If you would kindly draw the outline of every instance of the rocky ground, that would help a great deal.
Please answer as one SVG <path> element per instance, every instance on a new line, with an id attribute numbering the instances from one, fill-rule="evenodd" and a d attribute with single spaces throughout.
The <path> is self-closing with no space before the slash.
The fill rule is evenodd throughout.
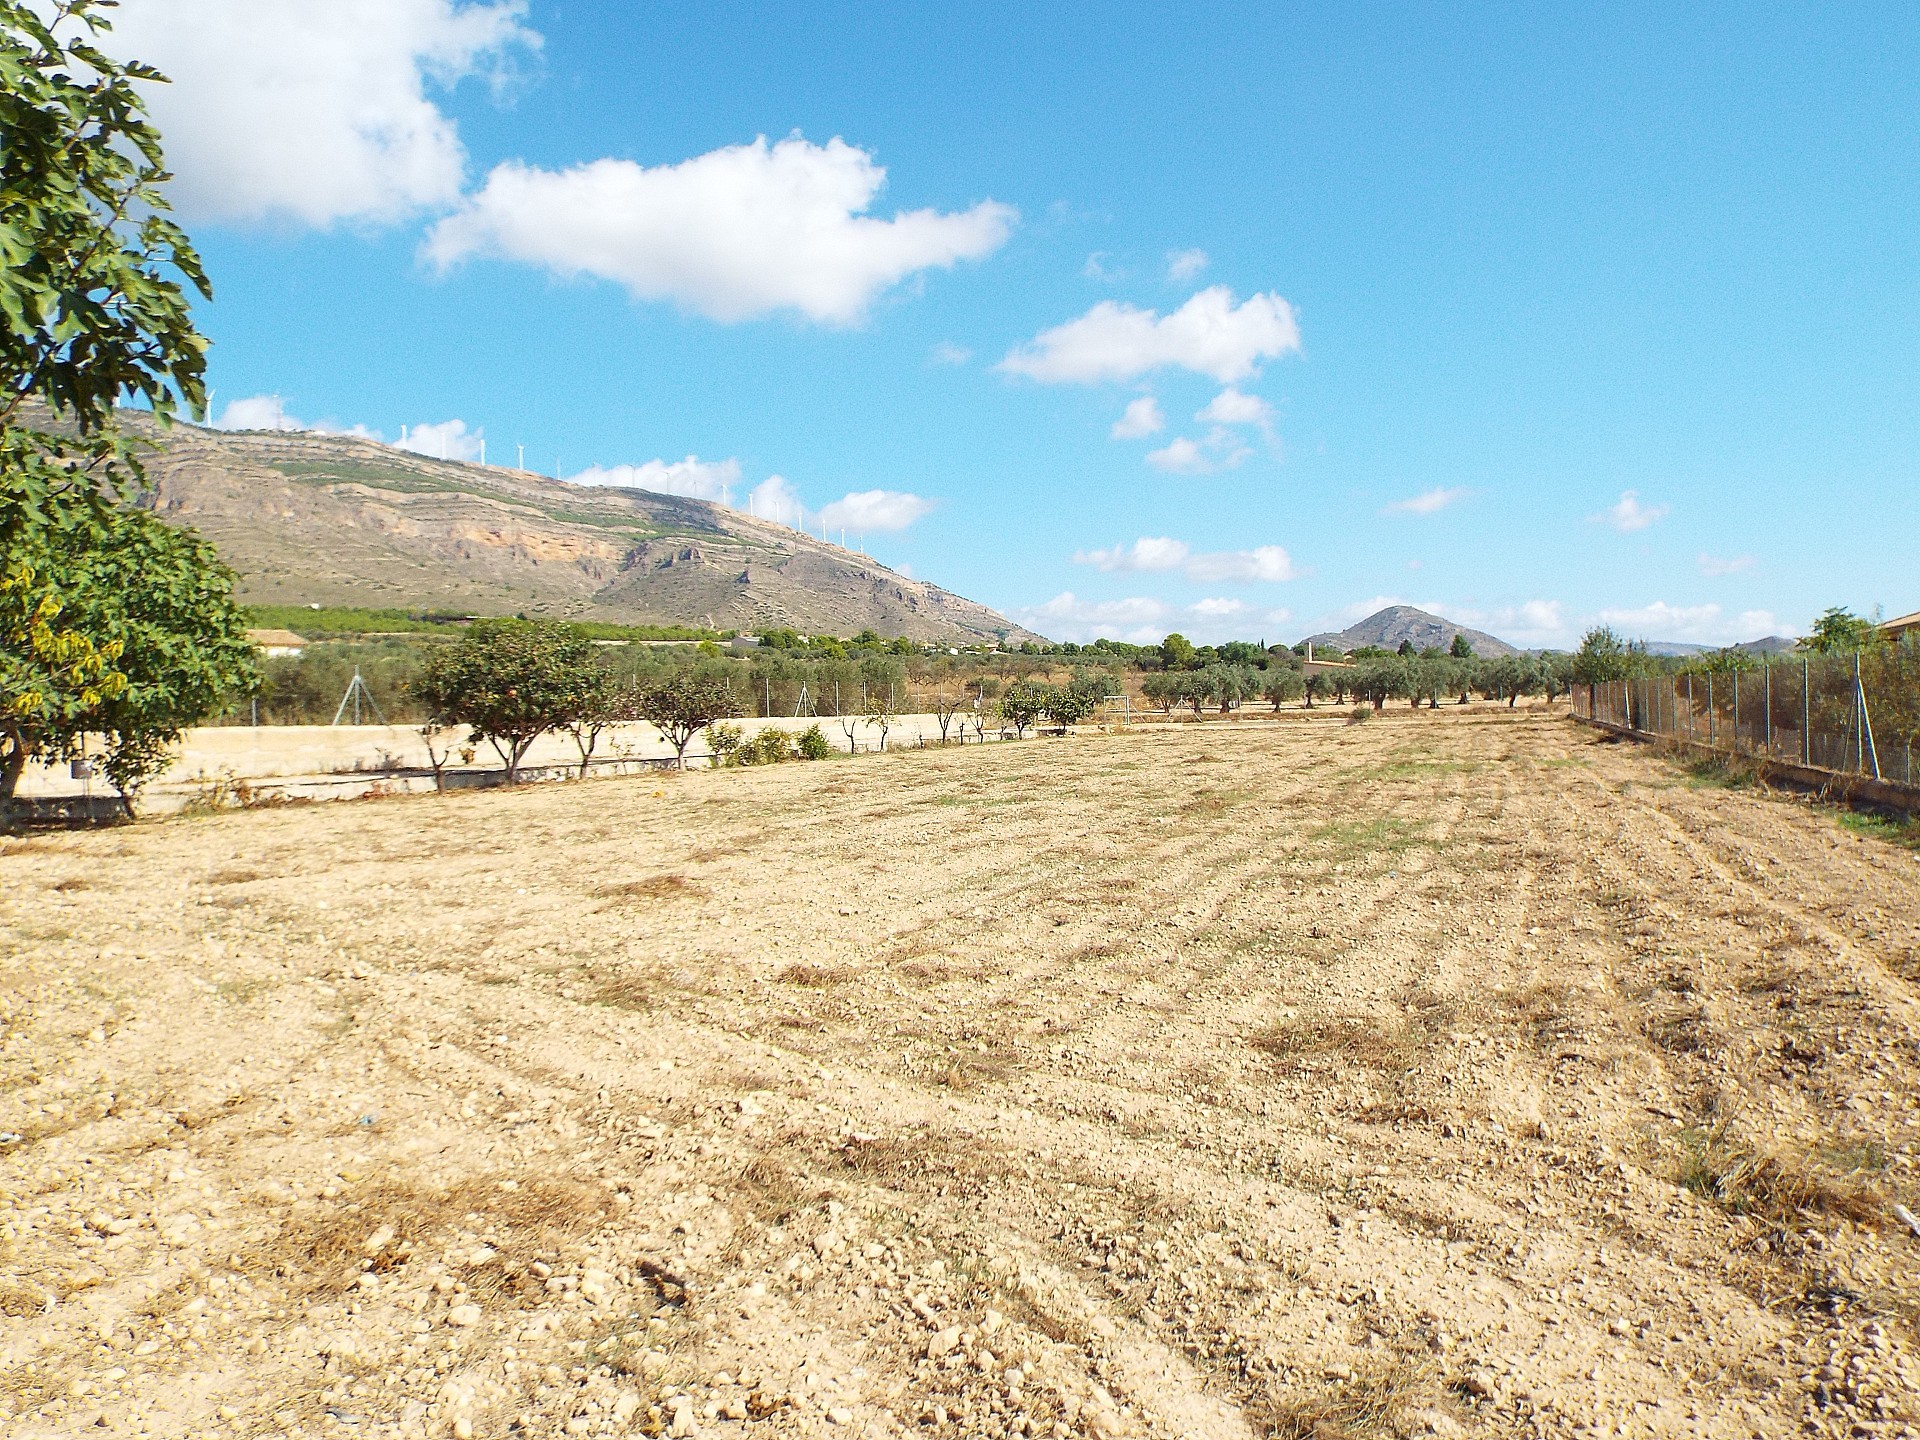
<path id="1" fill-rule="evenodd" d="M 1175 1436 L 1915 1434 L 1920 1243 L 1891 1208 L 1916 1197 L 1920 859 L 1800 801 L 1714 786 L 1548 713 L 1479 710 L 1232 724 L 747 770 L 242 813 L 6 841 L 0 863 L 0 1421 L 7 1435 L 974 1435 Z"/>

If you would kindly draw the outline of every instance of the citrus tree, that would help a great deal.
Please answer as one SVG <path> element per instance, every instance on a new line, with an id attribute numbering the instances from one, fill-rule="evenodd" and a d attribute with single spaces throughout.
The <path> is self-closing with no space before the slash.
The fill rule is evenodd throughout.
<path id="1" fill-rule="evenodd" d="M 164 80 L 147 66 L 113 60 L 93 44 L 107 27 L 97 0 L 0 1 L 0 554 L 5 556 L 0 696 L 0 801 L 9 798 L 28 760 L 69 754 L 90 733 L 102 737 L 106 773 L 127 799 L 161 767 L 177 734 L 258 683 L 230 575 L 207 543 L 130 506 L 143 486 L 137 441 L 116 423 L 115 404 L 131 398 L 165 424 L 177 411 L 204 408 L 205 341 L 191 323 L 190 294 L 210 294 L 198 255 L 168 215 L 160 138 L 146 117 L 136 85 Z"/>

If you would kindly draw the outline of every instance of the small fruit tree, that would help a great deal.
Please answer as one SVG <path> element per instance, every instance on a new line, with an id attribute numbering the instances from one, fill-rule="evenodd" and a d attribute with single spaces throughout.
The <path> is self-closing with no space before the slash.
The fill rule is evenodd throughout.
<path id="1" fill-rule="evenodd" d="M 667 681 L 641 691 L 635 707 L 636 716 L 656 726 L 674 747 L 679 768 L 685 769 L 685 753 L 694 736 L 718 720 L 737 715 L 739 707 L 731 687 L 724 677 L 700 674 L 690 670 L 678 670 Z"/>
<path id="2" fill-rule="evenodd" d="M 552 621 L 486 620 L 473 622 L 459 642 L 431 655 L 414 690 L 436 724 L 469 726 L 473 743 L 489 742 L 502 760 L 507 784 L 516 784 L 525 754 L 540 735 L 573 722 L 594 704 L 605 683 L 594 644 L 570 626 Z"/>

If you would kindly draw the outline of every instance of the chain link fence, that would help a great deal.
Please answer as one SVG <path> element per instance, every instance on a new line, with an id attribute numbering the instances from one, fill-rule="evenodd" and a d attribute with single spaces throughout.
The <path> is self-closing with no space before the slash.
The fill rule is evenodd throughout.
<path id="1" fill-rule="evenodd" d="M 1572 688 L 1575 716 L 1637 733 L 1667 737 L 1712 750 L 1906 786 L 1916 785 L 1915 748 L 1920 736 L 1920 644 L 1910 641 L 1852 655 L 1801 655 L 1773 658 L 1750 670 L 1659 674 Z"/>

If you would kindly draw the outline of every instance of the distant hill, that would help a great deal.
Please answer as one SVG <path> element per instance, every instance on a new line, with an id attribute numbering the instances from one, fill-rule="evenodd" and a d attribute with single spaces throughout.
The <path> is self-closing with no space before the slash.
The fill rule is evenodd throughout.
<path id="1" fill-rule="evenodd" d="M 1316 645 L 1332 645 L 1346 652 L 1367 645 L 1396 651 L 1403 641 L 1410 642 L 1416 650 L 1432 647 L 1449 648 L 1456 634 L 1464 634 L 1472 645 L 1476 656 L 1496 658 L 1519 653 L 1516 648 L 1486 633 L 1460 625 L 1411 606 L 1397 605 L 1382 609 L 1340 632 L 1327 632 L 1308 637 Z"/>
<path id="2" fill-rule="evenodd" d="M 144 416 L 126 415 L 126 424 L 155 438 L 158 450 L 147 460 L 151 508 L 163 519 L 191 525 L 211 540 L 242 578 L 241 598 L 252 603 L 448 609 L 479 614 L 527 614 L 639 624 L 684 624 L 726 629 L 786 628 L 849 636 L 869 628 L 888 637 L 966 642 L 1039 639 L 989 608 L 920 580 L 907 578 L 864 555 L 710 502 L 623 488 L 578 486 L 522 471 L 434 459 L 361 438 L 297 432 L 221 432 L 181 424 L 159 433 Z"/>
<path id="3" fill-rule="evenodd" d="M 1737 644 L 1728 648 L 1754 656 L 1768 656 L 1797 651 L 1798 643 L 1795 639 L 1778 636 L 1768 636 L 1761 639 Z M 1701 645 L 1686 642 L 1648 641 L 1644 644 L 1649 654 L 1664 657 L 1687 657 L 1709 653 L 1722 647 Z"/>

